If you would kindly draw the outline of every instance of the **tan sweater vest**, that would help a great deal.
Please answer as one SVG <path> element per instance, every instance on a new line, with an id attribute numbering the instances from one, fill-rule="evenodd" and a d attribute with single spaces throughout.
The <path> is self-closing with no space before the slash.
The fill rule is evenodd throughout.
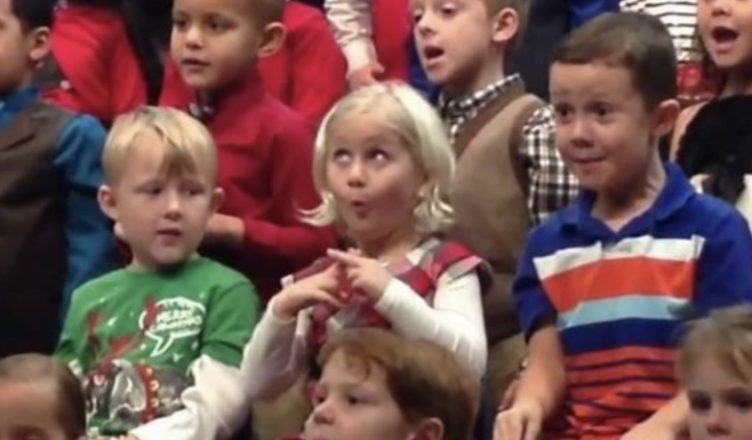
<path id="1" fill-rule="evenodd" d="M 523 250 L 530 226 L 527 204 L 528 181 L 526 169 L 519 154 L 523 139 L 522 129 L 535 111 L 544 104 L 534 96 L 526 93 L 521 83 L 484 107 L 476 117 L 468 122 L 455 143 L 458 159 L 455 181 L 450 193 L 450 201 L 455 210 L 456 224 L 451 236 L 463 243 L 488 262 L 492 271 L 492 282 L 484 297 L 484 312 L 489 342 L 494 343 L 519 333 L 519 324 L 515 307 L 511 295 L 511 289 L 517 266 L 517 262 Z"/>

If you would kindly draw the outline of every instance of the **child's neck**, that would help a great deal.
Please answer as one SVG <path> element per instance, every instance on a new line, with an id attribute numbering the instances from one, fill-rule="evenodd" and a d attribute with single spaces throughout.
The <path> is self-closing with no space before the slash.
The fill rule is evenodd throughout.
<path id="1" fill-rule="evenodd" d="M 357 247 L 364 256 L 384 262 L 395 262 L 401 260 L 422 241 L 422 236 L 412 228 L 410 230 L 398 231 L 379 238 L 371 239 L 354 238 Z"/>
<path id="2" fill-rule="evenodd" d="M 447 84 L 444 88 L 448 97 L 453 99 L 462 98 L 484 89 L 490 85 L 495 83 L 505 77 L 504 60 L 503 52 L 492 50 L 485 59 L 482 66 L 473 76 L 466 78 L 454 84 Z"/>
<path id="3" fill-rule="evenodd" d="M 606 192 L 597 194 L 595 202 L 593 206 L 592 215 L 602 220 L 613 232 L 618 232 L 632 220 L 645 213 L 653 204 L 665 186 L 667 178 L 666 172 L 657 154 L 647 173 L 638 179 L 640 180 L 621 186 L 627 190 L 623 192 Z"/>
<path id="4" fill-rule="evenodd" d="M 748 66 L 739 68 L 729 72 L 728 76 L 720 96 L 722 98 L 739 95 L 752 95 L 752 63 Z"/>

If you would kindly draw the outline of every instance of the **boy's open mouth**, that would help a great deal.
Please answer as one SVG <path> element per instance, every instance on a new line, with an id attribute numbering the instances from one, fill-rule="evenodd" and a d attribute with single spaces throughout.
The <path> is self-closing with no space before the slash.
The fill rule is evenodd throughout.
<path id="1" fill-rule="evenodd" d="M 441 48 L 436 46 L 427 46 L 424 50 L 424 55 L 427 60 L 430 60 L 438 58 L 444 55 L 445 51 Z"/>

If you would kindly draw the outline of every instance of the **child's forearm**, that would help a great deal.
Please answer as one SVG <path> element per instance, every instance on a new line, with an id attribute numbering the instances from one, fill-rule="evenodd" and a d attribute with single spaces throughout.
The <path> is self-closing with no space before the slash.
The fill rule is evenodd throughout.
<path id="1" fill-rule="evenodd" d="M 561 404 L 566 386 L 566 375 L 564 367 L 564 360 L 557 329 L 554 325 L 550 324 L 542 327 L 534 333 L 529 342 L 529 364 L 522 376 L 516 400 L 523 401 L 533 401 L 540 407 L 544 420 L 553 414 Z"/>
<path id="2" fill-rule="evenodd" d="M 240 248 L 243 242 L 245 231 L 244 223 L 240 218 L 222 214 L 213 214 L 207 224 L 204 240 L 209 243 L 222 245 L 234 248 Z"/>
<path id="3" fill-rule="evenodd" d="M 669 427 L 670 430 L 676 434 L 679 434 L 683 432 L 687 429 L 687 418 L 689 411 L 689 403 L 685 392 L 682 391 L 670 401 L 653 414 L 650 419 Z"/>

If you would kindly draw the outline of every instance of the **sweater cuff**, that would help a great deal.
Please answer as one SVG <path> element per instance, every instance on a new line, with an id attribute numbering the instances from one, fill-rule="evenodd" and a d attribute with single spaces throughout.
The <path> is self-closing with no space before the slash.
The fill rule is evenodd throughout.
<path id="1" fill-rule="evenodd" d="M 347 61 L 348 67 L 347 74 L 348 78 L 355 71 L 369 64 L 377 61 L 377 58 L 375 48 L 369 38 L 360 38 L 350 42 L 342 48 L 343 53 Z"/>

